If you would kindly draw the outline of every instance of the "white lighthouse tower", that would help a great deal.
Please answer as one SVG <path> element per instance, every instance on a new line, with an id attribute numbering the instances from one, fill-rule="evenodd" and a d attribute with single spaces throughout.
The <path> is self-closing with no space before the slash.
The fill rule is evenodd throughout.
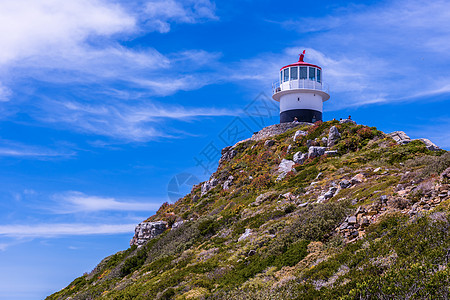
<path id="1" fill-rule="evenodd" d="M 327 101 L 330 97 L 324 88 L 323 75 L 321 67 L 303 61 L 305 50 L 300 55 L 299 62 L 284 66 L 280 70 L 280 81 L 273 84 L 273 100 L 280 102 L 280 123 L 290 122 L 294 121 L 315 123 L 317 121 L 322 120 L 323 102 Z"/>

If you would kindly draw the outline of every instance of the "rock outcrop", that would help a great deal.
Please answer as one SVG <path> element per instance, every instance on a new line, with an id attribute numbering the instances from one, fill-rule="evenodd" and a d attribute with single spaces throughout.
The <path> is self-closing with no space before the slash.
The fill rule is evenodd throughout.
<path id="1" fill-rule="evenodd" d="M 311 123 L 301 122 L 291 122 L 287 123 L 282 123 L 273 125 L 266 127 L 259 131 L 254 134 L 253 135 L 250 139 L 254 141 L 257 141 L 269 138 L 270 137 L 281 134 L 293 128 L 305 125 L 312 125 Z"/>
<path id="2" fill-rule="evenodd" d="M 332 126 L 329 131 L 329 133 L 327 143 L 327 147 L 331 147 L 335 145 L 336 143 L 340 138 L 340 134 L 336 126 Z"/>
<path id="3" fill-rule="evenodd" d="M 134 235 L 130 242 L 130 246 L 137 245 L 137 246 L 141 246 L 147 241 L 163 233 L 167 228 L 168 223 L 164 221 L 158 221 L 154 222 L 142 222 L 136 226 Z"/>

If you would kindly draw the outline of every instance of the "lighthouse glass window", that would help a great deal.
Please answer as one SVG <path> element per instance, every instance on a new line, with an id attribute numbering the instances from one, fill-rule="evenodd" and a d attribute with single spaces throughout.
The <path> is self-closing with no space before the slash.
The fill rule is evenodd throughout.
<path id="1" fill-rule="evenodd" d="M 319 82 L 320 84 L 321 80 L 321 70 L 319 69 L 317 69 L 317 82 Z"/>
<path id="2" fill-rule="evenodd" d="M 290 73 L 290 80 L 297 80 L 298 78 L 298 67 L 291 67 L 290 70 L 291 68 Z"/>
<path id="3" fill-rule="evenodd" d="M 309 67 L 309 79 L 311 80 L 315 80 L 315 68 L 311 67 Z"/>
<path id="4" fill-rule="evenodd" d="M 306 79 L 307 77 L 307 67 L 300 67 L 300 79 Z"/>
<path id="5" fill-rule="evenodd" d="M 283 72 L 284 72 L 283 81 L 283 82 L 288 81 L 289 81 L 289 68 L 285 68 Z"/>

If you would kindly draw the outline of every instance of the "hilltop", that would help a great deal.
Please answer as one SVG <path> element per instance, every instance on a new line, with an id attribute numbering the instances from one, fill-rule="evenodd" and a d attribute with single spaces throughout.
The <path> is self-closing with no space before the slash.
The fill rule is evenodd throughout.
<path id="1" fill-rule="evenodd" d="M 412 140 L 400 131 L 388 135 L 375 128 L 356 124 L 350 120 L 301 124 L 277 125 L 263 130 L 249 139 L 223 149 L 218 167 L 209 180 L 193 187 L 190 193 L 173 204 L 166 203 L 152 216 L 137 226 L 130 248 L 106 258 L 91 272 L 76 279 L 65 288 L 46 299 L 356 299 L 448 299 L 450 295 L 450 236 L 450 153 L 440 149 L 426 139 Z"/>

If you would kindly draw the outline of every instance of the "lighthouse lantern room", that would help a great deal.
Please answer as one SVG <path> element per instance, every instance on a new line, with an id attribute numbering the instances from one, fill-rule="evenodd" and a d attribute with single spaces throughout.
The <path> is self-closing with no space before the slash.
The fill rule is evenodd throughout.
<path id="1" fill-rule="evenodd" d="M 276 101 L 280 102 L 280 123 L 290 122 L 294 121 L 314 123 L 317 121 L 322 120 L 323 102 L 327 101 L 330 97 L 323 82 L 323 73 L 321 67 L 303 61 L 305 50 L 300 55 L 299 62 L 284 66 L 280 70 L 280 81 L 273 84 L 273 94 L 272 98 Z"/>

